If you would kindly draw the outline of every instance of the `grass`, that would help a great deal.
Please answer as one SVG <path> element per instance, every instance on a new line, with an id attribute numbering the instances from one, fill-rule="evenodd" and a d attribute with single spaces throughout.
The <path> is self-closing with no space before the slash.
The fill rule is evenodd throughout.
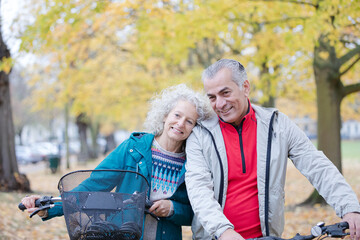
<path id="1" fill-rule="evenodd" d="M 360 140 L 342 140 L 341 144 L 342 158 L 342 159 L 346 159 L 347 161 L 352 160 L 359 160 L 360 162 Z M 317 140 L 312 140 L 313 143 L 316 147 L 317 145 Z"/>
<path id="2" fill-rule="evenodd" d="M 342 154 L 342 158 L 344 159 L 351 160 L 349 159 L 360 161 L 360 140 L 343 140 L 341 146 Z"/>

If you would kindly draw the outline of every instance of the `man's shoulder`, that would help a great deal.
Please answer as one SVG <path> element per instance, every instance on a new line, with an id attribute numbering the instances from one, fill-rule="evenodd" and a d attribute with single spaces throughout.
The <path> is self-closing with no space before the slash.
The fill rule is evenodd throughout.
<path id="1" fill-rule="evenodd" d="M 276 119 L 273 123 L 273 124 L 279 127 L 284 128 L 291 125 L 290 123 L 292 122 L 289 117 L 285 114 L 279 111 L 278 109 L 269 107 L 263 107 L 255 105 L 252 105 L 253 108 L 256 115 L 256 117 L 257 121 L 261 121 L 263 123 L 267 126 L 270 124 L 271 118 L 275 113 L 275 119 Z"/>
<path id="2" fill-rule="evenodd" d="M 214 115 L 209 118 L 200 122 L 201 123 L 197 124 L 193 130 L 198 131 L 206 131 L 206 129 L 210 131 L 211 131 L 216 127 L 219 125 L 219 119 L 217 115 Z"/>
<path id="3" fill-rule="evenodd" d="M 281 113 L 278 109 L 270 107 L 264 107 L 252 104 L 252 107 L 256 115 L 256 118 L 259 119 L 266 121 L 270 121 L 271 118 L 274 113 L 278 116 L 281 115 L 281 116 L 285 116 L 285 115 Z"/>

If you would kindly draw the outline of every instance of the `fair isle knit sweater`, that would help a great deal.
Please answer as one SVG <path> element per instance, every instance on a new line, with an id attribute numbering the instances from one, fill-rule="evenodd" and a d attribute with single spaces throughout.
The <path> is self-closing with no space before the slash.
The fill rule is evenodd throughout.
<path id="1" fill-rule="evenodd" d="M 154 139 L 151 147 L 152 157 L 152 169 L 150 195 L 150 200 L 153 201 L 170 198 L 175 192 L 180 178 L 180 173 L 186 159 L 185 156 L 185 152 L 175 153 L 167 151 L 160 146 L 158 142 Z M 150 215 L 146 215 L 145 221 L 143 240 L 155 240 L 156 238 L 157 221 Z M 173 214 L 171 210 L 170 215 Z"/>

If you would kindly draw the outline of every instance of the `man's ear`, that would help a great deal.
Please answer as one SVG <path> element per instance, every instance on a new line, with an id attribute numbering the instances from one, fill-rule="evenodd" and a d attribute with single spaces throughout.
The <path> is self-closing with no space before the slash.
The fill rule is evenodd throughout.
<path id="1" fill-rule="evenodd" d="M 248 98 L 250 93 L 250 84 L 248 80 L 245 80 L 243 86 L 243 90 L 246 97 Z"/>

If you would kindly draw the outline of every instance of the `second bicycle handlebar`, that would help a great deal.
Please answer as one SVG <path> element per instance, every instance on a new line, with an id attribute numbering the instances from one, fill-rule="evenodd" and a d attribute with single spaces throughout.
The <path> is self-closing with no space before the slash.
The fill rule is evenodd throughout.
<path id="1" fill-rule="evenodd" d="M 336 238 L 342 238 L 350 233 L 346 233 L 345 230 L 349 229 L 349 226 L 347 222 L 342 222 L 326 226 L 323 222 L 319 222 L 316 226 L 312 227 L 310 235 L 301 235 L 298 233 L 292 238 L 286 239 L 278 237 L 270 236 L 263 237 L 259 238 L 253 238 L 250 240 L 310 240 L 321 236 L 326 235 L 329 237 Z"/>

